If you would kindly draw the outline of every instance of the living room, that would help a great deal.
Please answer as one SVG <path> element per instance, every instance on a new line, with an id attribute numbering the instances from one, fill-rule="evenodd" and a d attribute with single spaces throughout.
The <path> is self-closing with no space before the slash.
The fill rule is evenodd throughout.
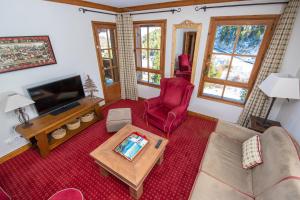
<path id="1" fill-rule="evenodd" d="M 201 200 L 226 199 L 300 199 L 300 194 L 299 127 L 300 104 L 299 87 L 300 70 L 298 55 L 300 24 L 299 0 L 252 0 L 248 1 L 230 0 L 130 0 L 126 1 L 82 0 L 3 0 L 0 4 L 0 111 L 0 199 L 197 199 Z M 132 133 L 147 144 L 132 157 L 118 155 L 117 149 Z M 255 144 L 256 160 L 246 165 L 247 140 Z M 55 102 L 51 101 L 50 92 L 56 93 Z M 43 98 L 35 94 L 44 94 Z"/>

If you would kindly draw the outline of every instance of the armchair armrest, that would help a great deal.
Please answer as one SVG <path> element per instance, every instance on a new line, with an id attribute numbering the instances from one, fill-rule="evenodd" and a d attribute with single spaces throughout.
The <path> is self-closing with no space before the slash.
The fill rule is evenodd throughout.
<path id="1" fill-rule="evenodd" d="M 247 128 L 240 126 L 236 124 L 231 123 L 220 120 L 219 119 L 215 132 L 218 134 L 222 134 L 230 138 L 243 142 L 251 137 L 255 135 L 261 135 L 261 133 L 257 132 Z"/>
<path id="2" fill-rule="evenodd" d="M 175 120 L 176 119 L 179 117 L 183 117 L 182 116 L 186 111 L 187 110 L 185 106 L 179 106 L 174 108 L 170 111 L 169 111 L 166 122 L 164 127 L 164 131 L 169 133 L 170 132 L 170 128 Z"/>
<path id="3" fill-rule="evenodd" d="M 151 98 L 144 101 L 145 105 L 145 110 L 148 110 L 155 107 L 159 106 L 161 104 L 160 97 L 154 97 L 156 98 Z"/>

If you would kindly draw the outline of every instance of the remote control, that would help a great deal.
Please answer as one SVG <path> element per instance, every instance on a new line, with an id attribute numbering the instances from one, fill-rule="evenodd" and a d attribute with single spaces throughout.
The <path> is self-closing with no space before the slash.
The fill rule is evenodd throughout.
<path id="1" fill-rule="evenodd" d="M 159 148 L 162 142 L 162 139 L 159 139 L 156 144 L 155 147 L 157 150 Z"/>

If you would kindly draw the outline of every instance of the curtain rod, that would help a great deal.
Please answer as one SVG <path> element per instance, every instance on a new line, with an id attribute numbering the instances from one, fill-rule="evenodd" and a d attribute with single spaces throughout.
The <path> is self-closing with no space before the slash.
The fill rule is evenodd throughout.
<path id="1" fill-rule="evenodd" d="M 234 7 L 252 6 L 259 5 L 265 5 L 280 4 L 287 4 L 288 2 L 286 1 L 284 2 L 277 2 L 261 3 L 245 4 L 237 4 L 229 5 L 213 6 L 203 6 L 201 7 L 197 6 L 195 7 L 195 11 L 198 11 L 203 10 L 204 12 L 208 9 L 215 8 L 219 8 Z"/>
<path id="2" fill-rule="evenodd" d="M 173 14 L 176 12 L 181 12 L 181 8 L 179 8 L 177 9 L 164 10 L 158 11 L 142 12 L 134 13 L 130 13 L 130 15 L 136 15 L 149 14 L 158 13 L 171 12 Z M 104 14 L 116 16 L 118 14 L 112 13 L 99 11 L 82 8 L 79 8 L 79 11 L 83 13 L 88 12 L 89 12 Z"/>

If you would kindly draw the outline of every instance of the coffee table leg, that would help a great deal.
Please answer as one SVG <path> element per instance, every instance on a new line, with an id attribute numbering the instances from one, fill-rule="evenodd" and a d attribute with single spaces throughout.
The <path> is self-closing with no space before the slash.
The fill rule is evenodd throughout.
<path id="1" fill-rule="evenodd" d="M 157 163 L 159 165 L 161 165 L 163 161 L 164 155 L 165 154 L 162 154 Z"/>
<path id="2" fill-rule="evenodd" d="M 105 177 L 109 176 L 109 172 L 100 166 L 100 174 Z"/>
<path id="3" fill-rule="evenodd" d="M 135 189 L 134 189 L 130 187 L 129 188 L 130 195 L 135 199 L 137 200 L 142 196 L 143 192 L 143 186 L 142 184 L 139 188 Z"/>

